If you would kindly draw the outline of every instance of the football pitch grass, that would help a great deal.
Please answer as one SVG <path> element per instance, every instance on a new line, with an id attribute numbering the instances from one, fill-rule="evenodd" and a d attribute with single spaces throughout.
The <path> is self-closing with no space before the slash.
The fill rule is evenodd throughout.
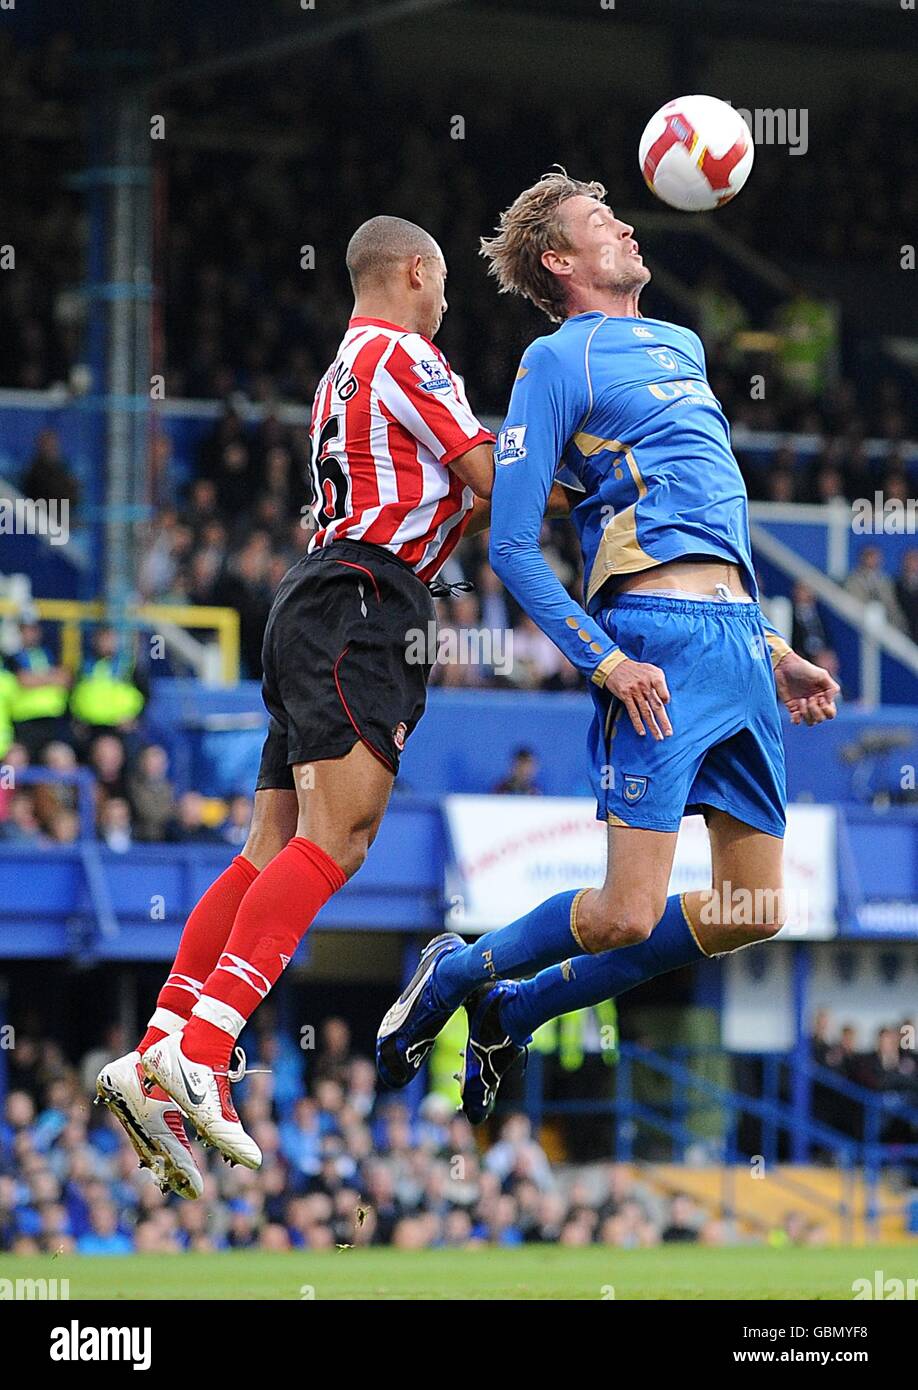
<path id="1" fill-rule="evenodd" d="M 554 1246 L 418 1251 L 390 1249 L 346 1249 L 317 1253 L 230 1252 L 217 1254 L 159 1255 L 112 1257 L 0 1257 L 0 1280 L 68 1279 L 70 1300 L 353 1300 L 658 1300 L 775 1300 L 852 1300 L 855 1279 L 915 1279 L 918 1274 L 918 1242 L 908 1246 L 877 1246 L 834 1248 L 703 1248 L 674 1245 L 631 1251 L 600 1247 L 578 1249 Z"/>

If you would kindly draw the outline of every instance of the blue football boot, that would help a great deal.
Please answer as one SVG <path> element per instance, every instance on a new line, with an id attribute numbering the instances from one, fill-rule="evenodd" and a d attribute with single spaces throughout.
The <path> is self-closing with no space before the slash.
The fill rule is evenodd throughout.
<path id="1" fill-rule="evenodd" d="M 432 986 L 433 972 L 440 958 L 465 946 L 463 939 L 455 933 L 444 933 L 431 940 L 422 953 L 418 967 L 405 989 L 384 1016 L 377 1035 L 376 1054 L 377 1071 L 382 1081 L 390 1088 L 399 1089 L 410 1082 L 432 1048 L 438 1034 L 455 1011 L 455 1006 L 444 1008 L 437 1001 Z"/>
<path id="2" fill-rule="evenodd" d="M 460 1081 L 463 1111 L 472 1125 L 482 1124 L 492 1113 L 500 1082 L 518 1059 L 528 1053 L 528 1047 L 516 1044 L 508 1035 L 500 1020 L 500 1004 L 515 993 L 518 987 L 514 982 L 501 981 L 478 987 L 464 1002 L 469 1022 L 469 1034 Z"/>

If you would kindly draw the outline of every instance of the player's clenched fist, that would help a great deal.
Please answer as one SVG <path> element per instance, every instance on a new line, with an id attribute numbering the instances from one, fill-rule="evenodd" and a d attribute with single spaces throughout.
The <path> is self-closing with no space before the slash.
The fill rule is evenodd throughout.
<path id="1" fill-rule="evenodd" d="M 626 659 L 618 664 L 606 679 L 605 687 L 623 703 L 639 736 L 644 736 L 648 727 L 657 741 L 672 735 L 672 727 L 665 708 L 669 702 L 670 696 L 663 671 L 654 665 Z"/>
<path id="2" fill-rule="evenodd" d="M 840 691 L 840 687 L 828 671 L 811 663 L 797 653 L 790 650 L 775 668 L 775 678 L 779 696 L 790 712 L 792 724 L 812 726 L 834 718 L 836 714 L 836 697 Z"/>

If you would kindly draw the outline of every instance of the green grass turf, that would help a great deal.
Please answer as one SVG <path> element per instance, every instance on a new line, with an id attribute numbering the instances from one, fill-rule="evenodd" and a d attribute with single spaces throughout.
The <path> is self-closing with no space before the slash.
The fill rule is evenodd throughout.
<path id="1" fill-rule="evenodd" d="M 918 1277 L 918 1245 L 890 1247 L 777 1249 L 664 1247 L 633 1251 L 599 1248 L 572 1249 L 554 1246 L 453 1251 L 345 1250 L 311 1254 L 255 1252 L 99 1258 L 65 1256 L 37 1258 L 0 1257 L 0 1278 L 69 1278 L 71 1300 L 160 1299 L 297 1300 L 307 1295 L 301 1286 L 312 1288 L 316 1299 L 428 1299 L 593 1300 L 608 1297 L 611 1285 L 618 1300 L 643 1299 L 852 1299 L 852 1280 L 874 1277 L 874 1271 L 905 1280 Z"/>

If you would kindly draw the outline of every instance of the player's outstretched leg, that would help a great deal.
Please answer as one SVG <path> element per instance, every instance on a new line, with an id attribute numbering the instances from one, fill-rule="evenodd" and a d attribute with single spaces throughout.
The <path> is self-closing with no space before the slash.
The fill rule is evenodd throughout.
<path id="1" fill-rule="evenodd" d="M 383 1019 L 377 1040 L 377 1065 L 382 1081 L 391 1086 L 405 1085 L 416 1072 L 409 1059 L 424 1056 L 455 1009 L 483 985 L 536 972 L 551 964 L 615 945 L 614 931 L 619 931 L 624 946 L 641 926 L 641 913 L 648 933 L 662 909 L 677 836 L 630 830 L 627 850 L 617 843 L 610 828 L 608 877 L 604 890 L 569 890 L 553 896 L 508 926 L 486 933 L 468 945 L 450 933 L 429 944 L 411 984 Z M 599 921 L 603 934 L 597 940 L 595 922 Z M 659 898 L 655 916 L 652 904 Z"/>
<path id="2" fill-rule="evenodd" d="M 293 790 L 257 790 L 250 832 L 243 850 L 206 891 L 188 918 L 172 968 L 158 996 L 147 1030 L 136 1049 L 106 1065 L 97 1079 L 97 1096 L 119 1120 L 144 1165 L 152 1168 L 157 1177 L 183 1197 L 198 1196 L 203 1182 L 185 1135 L 181 1114 L 171 1097 L 148 1079 L 139 1064 L 142 1055 L 155 1043 L 184 1028 L 206 980 L 217 963 L 229 937 L 241 901 L 263 867 L 282 849 L 297 829 L 297 801 Z"/>
<path id="3" fill-rule="evenodd" d="M 153 1044 L 143 1056 L 143 1070 L 172 1096 L 204 1140 L 215 1145 L 229 1161 L 253 1168 L 260 1166 L 261 1153 L 242 1125 L 231 1099 L 230 1084 L 244 1074 L 244 1054 L 235 1070 L 230 1064 L 242 1028 L 282 974 L 318 911 L 361 865 L 379 827 L 392 786 L 393 775 L 360 742 L 345 756 L 293 768 L 299 811 L 295 835 L 258 876 L 242 900 L 229 938 L 184 1030 Z"/>
<path id="4" fill-rule="evenodd" d="M 457 1008 L 479 987 L 504 977 L 533 972 L 583 950 L 577 935 L 577 907 L 586 890 L 559 893 L 508 926 L 486 933 L 469 945 L 453 932 L 435 937 L 425 948 L 414 977 L 383 1018 L 377 1037 L 376 1056 L 379 1076 L 388 1087 L 399 1088 L 411 1080 L 432 1047 L 436 1037 Z"/>
<path id="5" fill-rule="evenodd" d="M 503 981 L 475 992 L 468 1004 L 470 1027 L 462 1078 L 463 1108 L 471 1123 L 479 1124 L 491 1114 L 501 1080 L 525 1049 L 534 1031 L 550 1019 L 618 996 L 641 983 L 687 964 L 774 937 L 783 923 L 781 895 L 782 840 L 750 828 L 724 812 L 711 811 L 708 823 L 712 852 L 713 888 L 669 897 L 658 924 L 633 945 L 567 959 L 520 983 Z M 737 922 L 730 921 L 729 894 L 748 891 L 757 908 Z M 605 888 L 589 904 L 592 940 L 598 936 L 597 904 L 601 904 Z M 629 832 L 610 827 L 610 864 L 623 862 L 611 843 Z M 655 832 L 631 832 L 647 837 Z"/>
<path id="6" fill-rule="evenodd" d="M 481 1124 L 492 1111 L 501 1080 L 524 1053 L 535 1029 L 550 1019 L 614 997 L 658 975 L 704 958 L 685 913 L 684 894 L 669 897 L 661 920 L 646 941 L 620 949 L 568 959 L 550 967 L 524 982 L 499 981 L 493 986 L 480 986 L 465 1004 L 469 1018 L 469 1036 L 461 1076 L 463 1110 L 472 1124 Z"/>

